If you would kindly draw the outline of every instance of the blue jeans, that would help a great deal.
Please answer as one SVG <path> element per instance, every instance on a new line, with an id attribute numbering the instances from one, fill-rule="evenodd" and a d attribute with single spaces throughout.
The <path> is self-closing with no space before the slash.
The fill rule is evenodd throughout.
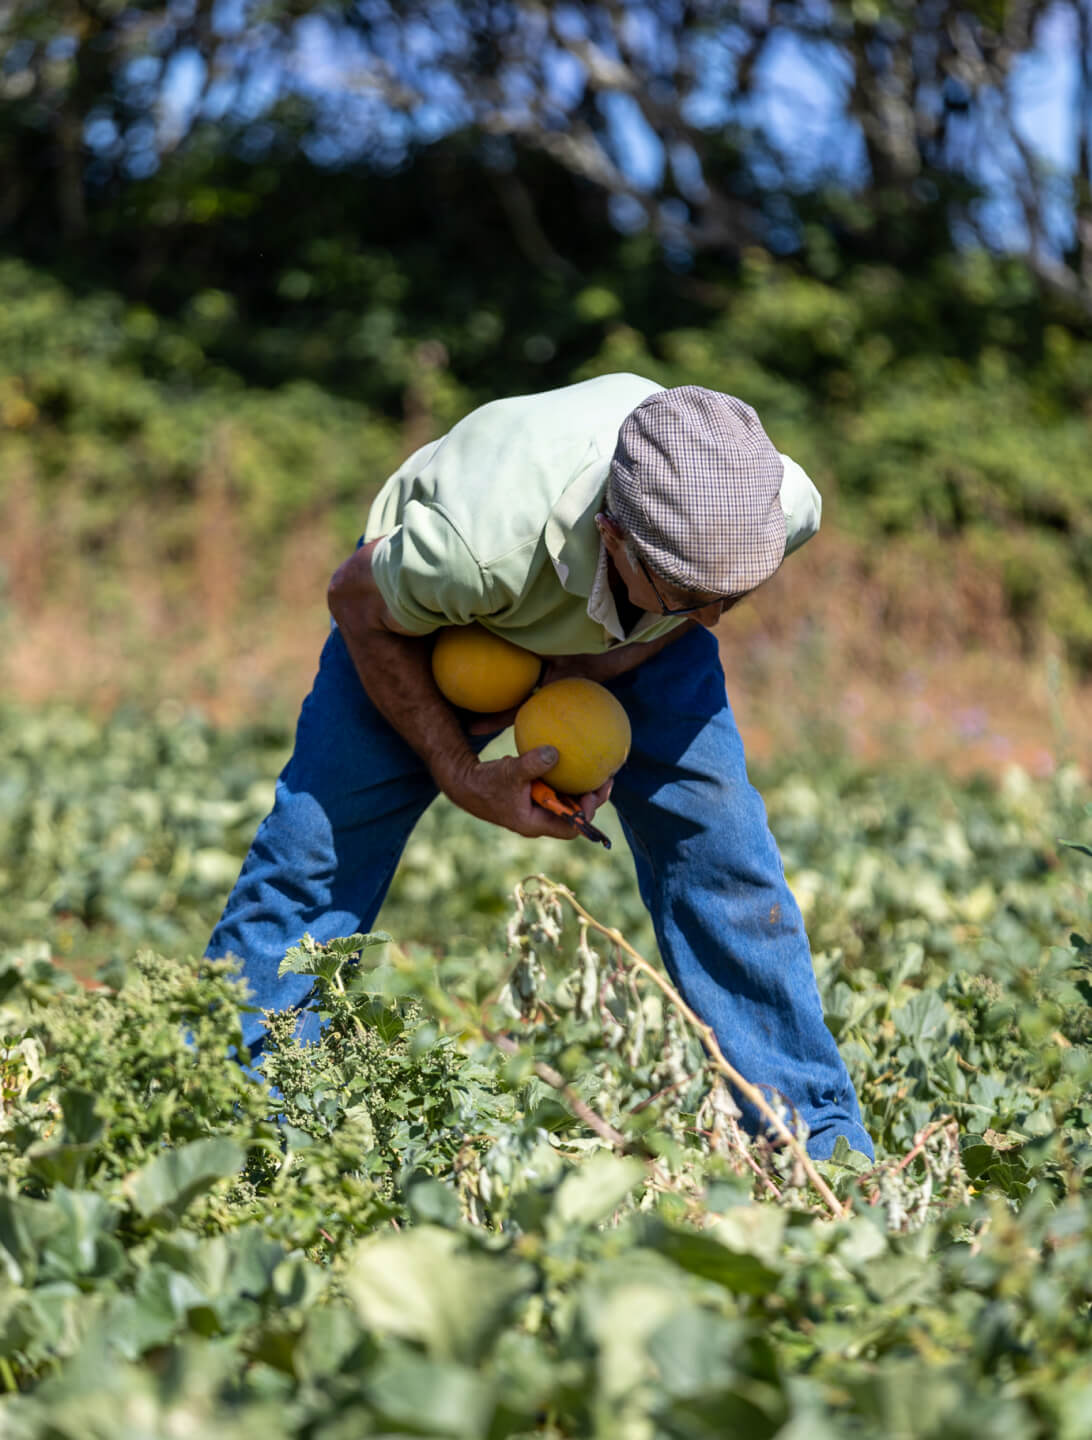
<path id="1" fill-rule="evenodd" d="M 728 702 L 715 639 L 696 627 L 609 686 L 630 715 L 633 748 L 612 792 L 667 971 L 691 1007 L 711 1025 L 727 1058 L 748 1079 L 782 1093 L 810 1126 L 809 1152 L 816 1158 L 829 1157 L 839 1134 L 855 1149 L 873 1155 L 849 1075 L 823 1018 L 803 921 L 786 879 L 761 798 L 748 781 L 742 743 Z M 412 829 L 438 792 L 424 763 L 371 704 L 336 629 L 326 642 L 314 688 L 302 707 L 293 754 L 278 781 L 274 809 L 263 821 L 208 947 L 208 955 L 238 955 L 255 1004 L 270 1011 L 303 1005 L 312 987 L 308 976 L 276 974 L 285 951 L 309 931 L 319 942 L 372 927 Z M 246 1015 L 242 1034 L 253 1054 L 261 1050 L 262 1017 Z M 300 1034 L 314 1039 L 316 1016 L 307 1016 Z M 759 1118 L 744 1106 L 744 1123 L 755 1130 Z M 479 750 L 490 737 L 472 737 Z"/>

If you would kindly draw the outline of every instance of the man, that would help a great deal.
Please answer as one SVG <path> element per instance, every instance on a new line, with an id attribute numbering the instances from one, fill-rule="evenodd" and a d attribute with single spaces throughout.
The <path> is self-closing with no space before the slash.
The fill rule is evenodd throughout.
<path id="1" fill-rule="evenodd" d="M 372 506 L 363 543 L 332 577 L 327 598 L 335 623 L 300 717 L 294 751 L 210 943 L 210 955 L 238 954 L 255 1003 L 268 1010 L 302 1005 L 311 989 L 307 976 L 276 977 L 283 954 L 307 930 L 320 941 L 372 926 L 413 826 L 439 790 L 470 814 L 525 835 L 572 839 L 571 826 L 532 803 L 529 785 L 557 759 L 550 748 L 482 763 L 477 755 L 507 716 L 468 728 L 434 687 L 429 639 L 440 627 L 476 622 L 546 658 L 545 680 L 578 673 L 607 685 L 627 710 L 632 728 L 631 756 L 611 784 L 581 800 L 589 819 L 610 794 L 619 814 L 667 969 L 689 1004 L 712 1025 L 727 1057 L 746 1077 L 783 1095 L 807 1122 L 812 1156 L 829 1158 L 838 1136 L 872 1157 L 851 1082 L 822 1016 L 807 938 L 759 797 L 748 783 L 742 746 L 728 702 L 712 626 L 819 528 L 820 498 L 801 468 L 774 448 L 751 407 L 732 397 L 689 385 L 668 390 L 634 375 L 617 373 L 542 394 L 495 401 L 469 414 L 443 438 L 418 450 L 388 481 Z M 253 1053 L 261 1049 L 262 1019 L 248 1014 L 242 1033 Z"/>

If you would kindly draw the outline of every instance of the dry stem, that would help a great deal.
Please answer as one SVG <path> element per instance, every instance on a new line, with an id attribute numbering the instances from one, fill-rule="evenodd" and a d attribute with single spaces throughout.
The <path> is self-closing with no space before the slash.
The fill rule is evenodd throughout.
<path id="1" fill-rule="evenodd" d="M 591 1129 L 615 1148 L 624 1149 L 627 1143 L 626 1137 L 596 1112 L 592 1110 L 568 1084 L 560 1073 L 544 1062 L 536 1060 L 533 1064 L 534 1071 L 543 1081 L 562 1093 L 575 1114 Z M 519 1054 L 519 1046 L 507 1036 L 483 1028 L 483 1035 L 507 1054 Z"/>
<path id="2" fill-rule="evenodd" d="M 593 917 L 580 903 L 568 888 L 544 875 L 530 877 L 565 899 L 584 922 L 592 927 L 628 956 L 633 965 L 656 984 L 664 995 L 700 1035 L 712 1063 L 757 1110 L 799 1161 L 812 1185 L 836 1218 L 843 1218 L 849 1208 L 841 1203 L 819 1173 L 807 1152 L 760 1090 L 737 1071 L 724 1056 L 713 1029 L 694 1012 L 671 983 L 656 970 L 625 938 L 618 930 L 604 925 Z"/>

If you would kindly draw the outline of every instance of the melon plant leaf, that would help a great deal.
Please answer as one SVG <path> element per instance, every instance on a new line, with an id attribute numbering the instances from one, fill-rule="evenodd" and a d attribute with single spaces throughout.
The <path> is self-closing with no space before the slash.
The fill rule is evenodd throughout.
<path id="1" fill-rule="evenodd" d="M 118 1214 L 102 1195 L 82 1190 L 73 1190 L 58 1186 L 49 1203 L 61 1219 L 61 1224 L 51 1234 L 40 1255 L 41 1265 L 40 1280 L 74 1281 L 80 1278 L 105 1280 L 120 1273 L 125 1267 L 125 1255 L 121 1245 L 112 1233 Z"/>
<path id="2" fill-rule="evenodd" d="M 210 1138 L 197 1140 L 156 1157 L 127 1181 L 126 1189 L 138 1213 L 146 1220 L 160 1211 L 176 1219 L 197 1196 L 208 1191 L 218 1181 L 238 1172 L 246 1160 L 245 1150 L 231 1140 Z"/>
<path id="3" fill-rule="evenodd" d="M 140 1271 L 132 1294 L 119 1297 L 109 1314 L 108 1340 L 126 1359 L 134 1359 L 151 1349 L 165 1344 L 177 1333 L 185 1318 L 187 1304 L 199 1304 L 201 1297 L 187 1277 L 162 1264 L 153 1264 Z"/>
<path id="4" fill-rule="evenodd" d="M 350 1307 L 341 1300 L 318 1306 L 309 1311 L 293 1356 L 296 1373 L 305 1382 L 324 1380 L 335 1374 L 352 1355 L 357 1359 L 358 1369 L 363 1369 L 364 1359 L 374 1349 L 368 1337 L 362 1335 L 358 1319 Z"/>
<path id="5" fill-rule="evenodd" d="M 84 1182 L 86 1171 L 86 1165 L 95 1148 L 94 1144 L 52 1144 L 48 1142 L 37 1142 L 26 1149 L 26 1154 L 29 1171 L 49 1188 L 65 1186 L 72 1188 Z"/>
<path id="6" fill-rule="evenodd" d="M 669 1325 L 690 1303 L 690 1288 L 667 1264 L 651 1265 L 638 1253 L 629 1266 L 612 1266 L 609 1262 L 587 1271 L 580 1298 L 580 1329 L 592 1340 L 598 1353 L 596 1384 L 601 1400 L 611 1407 L 624 1405 L 627 1397 L 654 1377 L 654 1366 L 648 1348 L 651 1335 L 660 1328 Z"/>
<path id="7" fill-rule="evenodd" d="M 640 1161 L 629 1157 L 621 1158 L 604 1151 L 598 1151 L 563 1181 L 557 1192 L 552 1211 L 554 1220 L 564 1229 L 574 1225 L 590 1225 L 606 1218 L 621 1204 L 631 1190 L 644 1177 L 644 1167 Z"/>
<path id="8" fill-rule="evenodd" d="M 86 1167 L 105 1128 L 105 1123 L 96 1112 L 97 1096 L 84 1088 L 70 1086 L 61 1092 L 59 1100 L 64 1122 L 61 1140 L 54 1142 L 43 1140 L 31 1144 L 26 1151 L 31 1172 L 48 1186 L 74 1187 L 84 1179 Z"/>
<path id="9" fill-rule="evenodd" d="M 944 1003 L 932 989 L 914 994 L 908 1002 L 893 1013 L 892 1018 L 898 1033 L 913 1044 L 920 1055 L 931 1053 L 942 1032 L 950 1022 L 951 1018 Z"/>
<path id="10" fill-rule="evenodd" d="M 44 1201 L 0 1193 L 0 1264 L 13 1284 L 31 1287 L 34 1283 L 42 1257 L 56 1234 L 66 1228 L 66 1217 L 60 1207 L 51 1200 Z"/>
<path id="11" fill-rule="evenodd" d="M 515 1300 L 529 1289 L 534 1275 L 527 1265 L 498 1263 L 497 1259 L 467 1252 L 463 1238 L 451 1231 L 423 1224 L 403 1233 L 382 1235 L 359 1246 L 346 1277 L 346 1290 L 363 1324 L 374 1331 L 418 1343 L 434 1358 L 474 1362 L 500 1331 Z"/>
<path id="12" fill-rule="evenodd" d="M 455 1229 L 461 1217 L 458 1196 L 453 1188 L 432 1177 L 425 1176 L 409 1182 L 406 1191 L 406 1204 L 415 1221 L 421 1224 L 431 1223 L 441 1227 Z"/>
<path id="13" fill-rule="evenodd" d="M 709 1280 L 736 1294 L 761 1295 L 770 1293 L 778 1287 L 779 1275 L 756 1254 L 732 1249 L 708 1234 L 671 1227 L 658 1222 L 652 1222 L 645 1240 L 687 1272 Z"/>
<path id="14" fill-rule="evenodd" d="M 98 1139 L 104 1129 L 104 1122 L 96 1112 L 97 1096 L 87 1089 L 70 1086 L 61 1092 L 60 1103 L 64 1120 L 64 1140 L 73 1144 L 84 1144 Z"/>
<path id="15" fill-rule="evenodd" d="M 741 1349 L 745 1333 L 742 1323 L 692 1305 L 672 1315 L 649 1336 L 647 1348 L 656 1366 L 667 1395 L 680 1399 L 698 1396 L 723 1387 L 734 1377 L 733 1354 Z"/>
<path id="16" fill-rule="evenodd" d="M 204 1294 L 229 1300 L 241 1294 L 261 1297 L 272 1287 L 274 1275 L 284 1258 L 283 1247 L 265 1234 L 260 1226 L 250 1225 L 236 1229 L 226 1235 L 216 1235 L 198 1240 L 186 1231 L 179 1231 L 163 1238 L 152 1253 L 152 1259 L 166 1264 L 174 1271 L 189 1276 Z"/>
<path id="17" fill-rule="evenodd" d="M 380 1364 L 367 1383 L 367 1395 L 376 1412 L 380 1428 L 401 1434 L 471 1440 L 487 1437 L 495 1403 L 492 1384 L 464 1366 L 407 1354 L 394 1357 Z"/>

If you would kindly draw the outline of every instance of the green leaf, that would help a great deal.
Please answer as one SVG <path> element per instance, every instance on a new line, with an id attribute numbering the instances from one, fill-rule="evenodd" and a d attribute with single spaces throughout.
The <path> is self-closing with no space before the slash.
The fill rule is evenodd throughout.
<path id="1" fill-rule="evenodd" d="M 163 1263 L 174 1271 L 189 1278 L 202 1296 L 213 1298 L 225 1308 L 238 1296 L 263 1297 L 274 1291 L 274 1278 L 285 1257 L 284 1246 L 266 1234 L 262 1226 L 255 1224 L 200 1239 L 181 1228 L 161 1237 L 152 1254 L 152 1262 Z"/>
<path id="2" fill-rule="evenodd" d="M 341 1369 L 351 1354 L 370 1348 L 370 1342 L 362 1336 L 358 1318 L 348 1304 L 338 1301 L 313 1308 L 309 1313 L 294 1356 L 294 1361 L 297 1373 L 302 1380 L 312 1382 L 324 1381 Z"/>
<path id="3" fill-rule="evenodd" d="M 1058 839 L 1057 843 L 1062 846 L 1079 852 L 1092 857 L 1092 847 L 1082 842 L 1069 841 L 1062 839 Z"/>
<path id="4" fill-rule="evenodd" d="M 308 1308 L 326 1287 L 327 1274 L 301 1255 L 297 1254 L 286 1258 L 279 1263 L 272 1277 L 274 1293 L 282 1306 Z"/>
<path id="5" fill-rule="evenodd" d="M 26 1153 L 32 1173 L 47 1185 L 74 1188 L 83 1182 L 88 1161 L 94 1153 L 105 1126 L 95 1111 L 97 1097 L 89 1091 L 76 1087 L 68 1087 L 61 1092 L 59 1099 L 64 1122 L 62 1140 L 58 1142 L 38 1141 L 29 1146 Z"/>
<path id="6" fill-rule="evenodd" d="M 135 1359 L 149 1350 L 163 1345 L 173 1338 L 184 1322 L 188 1307 L 200 1305 L 203 1296 L 187 1277 L 163 1264 L 152 1264 L 140 1270 L 132 1295 L 118 1298 L 111 1312 L 107 1332 L 110 1343 L 128 1358 Z"/>
<path id="7" fill-rule="evenodd" d="M 594 1224 L 609 1217 L 625 1199 L 634 1186 L 644 1178 L 644 1165 L 633 1157 L 618 1157 L 604 1150 L 598 1150 L 564 1179 L 558 1189 L 553 1206 L 553 1218 L 560 1227 Z"/>
<path id="8" fill-rule="evenodd" d="M 51 1200 L 41 1201 L 0 1192 L 0 1261 L 12 1283 L 29 1287 L 34 1284 L 42 1251 L 53 1236 L 67 1227 L 65 1212 Z"/>
<path id="9" fill-rule="evenodd" d="M 730 1248 L 707 1233 L 667 1226 L 658 1221 L 649 1226 L 648 1242 L 681 1268 L 690 1273 L 712 1281 L 733 1293 L 753 1295 L 769 1294 L 776 1289 L 780 1278 L 777 1272 L 755 1254 Z"/>
<path id="10" fill-rule="evenodd" d="M 486 1440 L 495 1403 L 492 1384 L 471 1370 L 459 1365 L 405 1355 L 388 1359 L 370 1373 L 365 1383 L 366 1394 L 377 1412 L 380 1424 L 404 1434 L 439 1437 L 452 1437 L 456 1440 Z"/>
<path id="11" fill-rule="evenodd" d="M 63 1228 L 55 1229 L 44 1242 L 40 1252 L 43 1279 L 87 1279 L 106 1280 L 125 1269 L 125 1258 L 121 1245 L 112 1233 L 118 1217 L 117 1212 L 101 1194 L 58 1186 L 51 1197 L 51 1203 L 64 1219 Z"/>
<path id="12" fill-rule="evenodd" d="M 363 1323 L 375 1332 L 417 1342 L 436 1358 L 475 1363 L 503 1327 L 513 1304 L 533 1284 L 534 1274 L 529 1267 L 509 1261 L 506 1257 L 477 1255 L 468 1251 L 465 1240 L 454 1232 L 426 1225 L 396 1235 L 382 1234 L 358 1246 L 346 1278 L 346 1289 Z"/>
<path id="13" fill-rule="evenodd" d="M 98 1097 L 90 1091 L 75 1087 L 68 1087 L 61 1092 L 60 1101 L 64 1122 L 64 1140 L 72 1144 L 86 1144 L 97 1140 L 104 1130 L 104 1121 L 95 1113 Z"/>
<path id="14" fill-rule="evenodd" d="M 245 1163 L 246 1153 L 236 1142 L 225 1139 L 210 1138 L 198 1140 L 160 1155 L 127 1180 L 126 1190 L 137 1212 L 146 1219 L 160 1212 L 177 1218 L 197 1196 L 208 1191 L 219 1181 L 237 1173 Z"/>
<path id="15" fill-rule="evenodd" d="M 433 1223 L 445 1228 L 452 1228 L 460 1224 L 461 1212 L 458 1197 L 452 1187 L 432 1177 L 425 1177 L 411 1182 L 407 1190 L 406 1202 L 415 1221 L 419 1224 Z"/>
<path id="16" fill-rule="evenodd" d="M 727 1385 L 735 1376 L 733 1354 L 741 1349 L 747 1331 L 739 1319 L 731 1320 L 695 1306 L 689 1306 L 674 1314 L 654 1331 L 648 1340 L 648 1349 L 658 1368 L 662 1383 L 668 1395 L 680 1399 L 703 1395 Z"/>
<path id="17" fill-rule="evenodd" d="M 287 952 L 278 969 L 278 977 L 291 973 L 307 974 L 331 980 L 344 963 L 359 955 L 364 950 L 390 943 L 392 937 L 384 931 L 335 938 L 324 944 L 317 943 L 308 933 L 303 936 L 300 944 Z"/>
<path id="18" fill-rule="evenodd" d="M 838 1135 L 829 1163 L 835 1166 L 847 1168 L 857 1174 L 866 1174 L 874 1168 L 874 1162 L 862 1152 L 852 1148 L 844 1135 Z"/>
<path id="19" fill-rule="evenodd" d="M 47 1142 L 35 1142 L 27 1148 L 26 1153 L 30 1173 L 50 1188 L 62 1186 L 75 1189 L 84 1182 L 87 1162 L 96 1150 L 95 1144 L 54 1144 Z"/>
<path id="20" fill-rule="evenodd" d="M 593 1339 L 598 1353 L 596 1381 L 600 1394 L 613 1405 L 654 1376 L 654 1363 L 648 1351 L 648 1337 L 660 1327 L 671 1326 L 677 1314 L 692 1303 L 687 1288 L 679 1284 L 670 1267 L 659 1263 L 658 1270 L 645 1263 L 639 1274 L 616 1281 L 615 1277 L 624 1267 L 606 1265 L 590 1271 L 581 1290 L 581 1312 L 584 1328 Z M 635 1260 L 643 1259 L 639 1251 Z"/>
<path id="21" fill-rule="evenodd" d="M 934 1045 L 925 1042 L 931 1042 L 943 1032 L 952 1021 L 943 1000 L 932 989 L 916 993 L 906 1004 L 893 1012 L 892 1019 L 899 1034 L 913 1043 L 918 1052 L 924 1054 L 931 1053 Z"/>

